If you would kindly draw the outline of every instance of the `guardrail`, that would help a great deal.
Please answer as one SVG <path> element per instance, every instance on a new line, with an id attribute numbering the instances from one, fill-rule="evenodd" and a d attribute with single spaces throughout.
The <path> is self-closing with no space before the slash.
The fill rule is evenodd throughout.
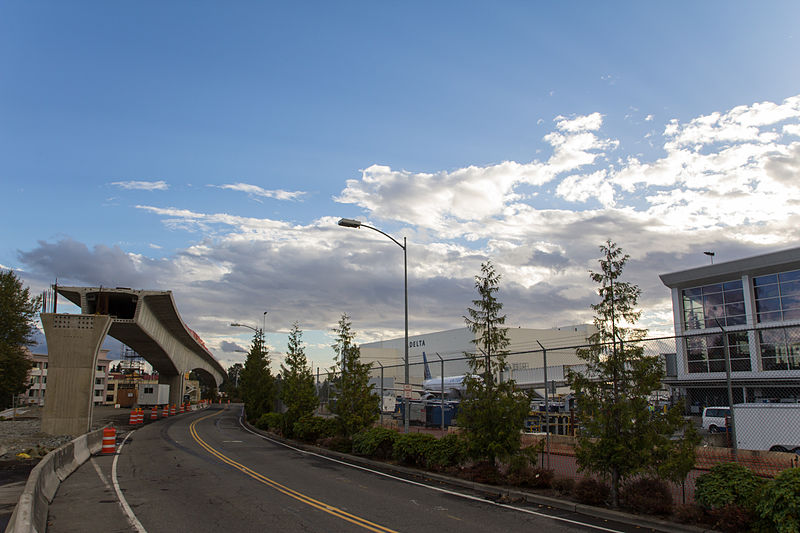
<path id="1" fill-rule="evenodd" d="M 32 470 L 6 529 L 6 533 L 37 533 L 46 531 L 49 503 L 51 503 L 60 484 L 64 480 L 82 464 L 101 449 L 103 428 L 80 436 L 46 455 Z"/>

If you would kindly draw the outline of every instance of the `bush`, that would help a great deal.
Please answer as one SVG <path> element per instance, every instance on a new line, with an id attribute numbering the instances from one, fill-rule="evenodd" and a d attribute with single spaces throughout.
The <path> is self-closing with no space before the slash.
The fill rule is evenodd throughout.
<path id="1" fill-rule="evenodd" d="M 575 498 L 581 503 L 591 505 L 603 505 L 606 501 L 610 493 L 610 488 L 606 483 L 594 478 L 584 478 L 575 484 L 574 491 Z"/>
<path id="2" fill-rule="evenodd" d="M 339 435 L 323 438 L 318 441 L 318 444 L 323 447 L 342 453 L 348 454 L 352 452 L 352 440 L 347 437 Z"/>
<path id="3" fill-rule="evenodd" d="M 705 508 L 711 510 L 721 508 L 733 504 L 745 509 L 753 509 L 755 505 L 755 499 L 758 491 L 765 481 L 755 476 L 749 469 L 734 463 L 723 463 L 712 468 L 710 472 L 701 476 L 696 480 L 695 491 L 695 501 Z"/>
<path id="4" fill-rule="evenodd" d="M 572 493 L 574 489 L 575 485 L 575 480 L 572 478 L 567 478 L 562 477 L 558 478 L 555 478 L 551 483 L 552 488 L 562 495 L 566 495 Z"/>
<path id="5" fill-rule="evenodd" d="M 295 438 L 306 442 L 315 443 L 322 439 L 329 438 L 335 436 L 337 432 L 337 427 L 336 420 L 332 418 L 326 418 L 314 416 L 308 416 L 302 418 L 296 422 L 293 427 L 293 434 Z"/>
<path id="6" fill-rule="evenodd" d="M 669 515 L 672 511 L 672 494 L 668 485 L 665 481 L 655 478 L 639 478 L 627 481 L 622 487 L 621 498 L 623 506 L 636 512 L 648 514 L 663 515 Z"/>
<path id="7" fill-rule="evenodd" d="M 432 446 L 428 452 L 427 463 L 430 468 L 439 469 L 460 465 L 466 460 L 468 451 L 466 440 L 457 434 L 449 434 L 437 440 Z"/>
<path id="8" fill-rule="evenodd" d="M 760 494 L 759 501 L 755 508 L 755 512 L 759 520 L 758 524 L 766 530 L 783 533 L 787 532 L 797 533 L 800 529 L 800 469 L 792 468 L 783 471 L 771 482 L 766 485 Z"/>
<path id="9" fill-rule="evenodd" d="M 407 434 L 398 434 L 395 439 L 392 454 L 393 458 L 400 462 L 408 465 L 425 467 L 427 464 L 427 459 L 431 451 L 435 445 L 437 439 L 431 435 L 422 433 L 409 433 Z"/>
<path id="10" fill-rule="evenodd" d="M 675 507 L 674 512 L 674 517 L 677 522 L 685 524 L 698 524 L 704 522 L 706 517 L 704 509 L 698 505 L 694 504 L 682 504 Z"/>
<path id="11" fill-rule="evenodd" d="M 753 517 L 751 512 L 735 504 L 729 504 L 712 510 L 709 513 L 714 522 L 713 529 L 727 533 L 737 533 L 743 531 L 750 531 Z"/>
<path id="12" fill-rule="evenodd" d="M 495 463 L 487 461 L 483 461 L 472 465 L 471 467 L 464 469 L 461 475 L 474 482 L 478 483 L 495 485 L 502 483 L 502 477 Z"/>
<path id="13" fill-rule="evenodd" d="M 284 422 L 284 417 L 281 413 L 273 412 L 269 412 L 261 415 L 259 419 L 256 421 L 255 426 L 259 429 L 279 432 L 282 433 Z"/>
<path id="14" fill-rule="evenodd" d="M 364 430 L 353 436 L 353 453 L 368 457 L 374 457 L 380 459 L 386 459 L 391 458 L 394 442 L 398 434 L 393 430 L 381 427 L 374 427 Z"/>

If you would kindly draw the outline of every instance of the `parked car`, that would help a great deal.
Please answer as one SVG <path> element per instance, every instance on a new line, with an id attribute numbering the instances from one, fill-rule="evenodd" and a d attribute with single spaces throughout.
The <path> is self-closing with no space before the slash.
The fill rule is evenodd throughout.
<path id="1" fill-rule="evenodd" d="M 728 430 L 726 420 L 730 415 L 731 411 L 729 407 L 707 407 L 703 410 L 702 419 L 702 428 L 706 430 L 710 433 L 724 432 Z"/>

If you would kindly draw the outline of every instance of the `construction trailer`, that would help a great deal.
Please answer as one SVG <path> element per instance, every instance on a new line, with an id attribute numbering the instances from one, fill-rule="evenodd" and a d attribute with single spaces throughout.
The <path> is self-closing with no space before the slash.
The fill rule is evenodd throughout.
<path id="1" fill-rule="evenodd" d="M 737 447 L 744 450 L 761 450 L 800 453 L 800 403 L 743 403 L 733 405 L 733 416 Z"/>
<path id="2" fill-rule="evenodd" d="M 164 405 L 169 403 L 169 395 L 170 387 L 166 384 L 140 384 L 138 392 L 138 404 L 142 406 L 149 406 Z"/>

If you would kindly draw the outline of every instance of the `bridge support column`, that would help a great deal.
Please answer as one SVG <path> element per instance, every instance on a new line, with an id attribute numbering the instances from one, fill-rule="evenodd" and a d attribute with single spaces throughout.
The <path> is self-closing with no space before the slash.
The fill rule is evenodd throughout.
<path id="1" fill-rule="evenodd" d="M 167 375 L 159 374 L 159 383 L 162 384 L 166 383 L 170 386 L 169 399 L 170 404 L 178 405 L 183 403 L 184 390 L 185 386 L 184 381 L 184 374 L 182 372 L 176 375 Z"/>
<path id="2" fill-rule="evenodd" d="M 48 380 L 41 426 L 42 432 L 53 435 L 78 435 L 87 432 L 90 428 L 92 413 L 96 365 L 99 351 L 113 320 L 107 315 L 86 315 L 42 313 L 41 318 L 48 346 Z"/>

